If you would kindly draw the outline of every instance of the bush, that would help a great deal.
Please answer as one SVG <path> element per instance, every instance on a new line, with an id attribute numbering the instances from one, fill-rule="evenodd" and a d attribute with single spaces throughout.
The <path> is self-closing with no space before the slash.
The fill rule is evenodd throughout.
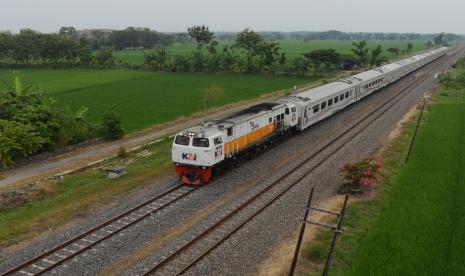
<path id="1" fill-rule="evenodd" d="M 113 49 L 109 48 L 103 48 L 98 52 L 97 53 L 95 59 L 99 65 L 106 66 L 114 65 L 115 61 L 115 59 L 113 56 Z"/>
<path id="2" fill-rule="evenodd" d="M 117 112 L 110 110 L 112 111 L 107 111 L 103 114 L 102 125 L 102 136 L 106 138 L 107 139 L 114 140 L 118 139 L 122 137 L 124 133 L 124 128 L 123 128 L 121 119 L 120 115 L 116 113 Z"/>
<path id="3" fill-rule="evenodd" d="M 126 149 L 126 148 L 122 146 L 120 147 L 119 148 L 118 153 L 118 157 L 121 158 L 126 158 L 130 155 L 129 154 Z"/>

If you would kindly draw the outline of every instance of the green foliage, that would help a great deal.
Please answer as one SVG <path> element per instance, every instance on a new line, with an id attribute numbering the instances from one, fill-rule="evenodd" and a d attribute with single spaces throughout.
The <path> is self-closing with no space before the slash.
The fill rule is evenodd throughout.
<path id="1" fill-rule="evenodd" d="M 0 32 L 0 61 L 6 63 L 25 64 L 50 63 L 54 64 L 63 63 L 76 63 L 81 59 L 85 59 L 89 57 L 81 56 L 90 54 L 83 49 L 87 46 L 77 44 L 73 35 L 69 34 L 42 34 L 29 29 L 22 29 L 19 33 L 15 34 L 7 32 Z M 70 30 L 65 32 L 71 32 Z"/>
<path id="2" fill-rule="evenodd" d="M 353 47 L 352 51 L 357 61 L 357 64 L 362 67 L 366 65 L 368 61 L 369 58 L 368 53 L 369 49 L 367 48 L 367 44 L 366 40 L 362 40 L 362 41 L 352 43 Z"/>
<path id="3" fill-rule="evenodd" d="M 371 54 L 370 65 L 372 67 L 376 66 L 380 66 L 382 63 L 386 61 L 386 60 L 382 55 L 383 52 L 382 47 L 381 45 L 377 45 L 377 47 L 376 48 L 372 50 Z M 413 43 L 412 46 L 413 48 Z M 411 52 L 411 49 L 410 50 Z"/>
<path id="4" fill-rule="evenodd" d="M 121 117 L 118 113 L 113 110 L 108 110 L 110 111 L 106 111 L 103 115 L 102 122 L 102 130 L 101 128 L 102 136 L 107 139 L 114 140 L 121 138 L 124 134 L 124 129 L 122 123 Z"/>
<path id="5" fill-rule="evenodd" d="M 147 49 L 154 47 L 167 46 L 173 43 L 175 38 L 174 35 L 161 33 L 156 31 L 151 30 L 148 28 L 141 28 L 129 27 L 124 30 L 114 31 L 110 34 L 107 41 L 103 41 L 103 43 L 108 43 L 108 46 L 112 46 L 117 50 L 123 50 L 127 48 L 136 48 L 141 47 Z"/>
<path id="6" fill-rule="evenodd" d="M 393 48 L 388 48 L 387 51 L 392 54 L 392 56 L 396 58 L 398 57 L 400 53 L 400 49 L 399 48 L 391 47 Z"/>
<path id="7" fill-rule="evenodd" d="M 99 51 L 98 51 L 95 58 L 98 64 L 101 65 L 105 66 L 112 65 L 115 63 L 115 59 L 113 56 L 113 49 L 109 48 L 103 48 Z"/>
<path id="8" fill-rule="evenodd" d="M 165 48 L 160 48 L 153 51 L 146 53 L 144 53 L 144 65 L 148 66 L 152 68 L 155 68 L 159 70 L 163 70 L 168 60 L 168 54 Z"/>
<path id="9" fill-rule="evenodd" d="M 279 43 L 272 42 L 268 42 L 262 35 L 249 29 L 245 29 L 237 35 L 236 41 L 233 47 L 243 50 L 246 57 L 246 62 L 245 66 L 243 70 L 248 73 L 261 72 L 265 66 L 270 69 L 274 62 L 278 60 L 280 56 L 279 49 Z"/>
<path id="10" fill-rule="evenodd" d="M 322 74 L 327 71 L 334 69 L 339 65 L 340 59 L 340 55 L 333 49 L 321 49 L 310 52 L 302 54 L 307 60 L 309 64 L 313 67 L 314 72 Z"/>
<path id="11" fill-rule="evenodd" d="M 40 151 L 45 144 L 49 142 L 47 138 L 41 137 L 35 126 L 31 124 L 24 124 L 20 122 L 0 119 L 0 167 L 6 167 L 14 163 L 14 159 L 21 157 L 25 157 Z"/>
<path id="12" fill-rule="evenodd" d="M 87 124 L 86 119 L 87 108 L 83 107 L 79 109 L 76 113 L 66 105 L 41 92 L 36 85 L 30 85 L 23 87 L 18 73 L 15 72 L 13 85 L 6 85 L 6 90 L 0 98 L 0 136 L 2 141 L 0 157 L 1 165 L 5 167 L 12 164 L 16 159 L 47 150 L 76 143 L 86 140 L 92 135 L 90 126 Z"/>

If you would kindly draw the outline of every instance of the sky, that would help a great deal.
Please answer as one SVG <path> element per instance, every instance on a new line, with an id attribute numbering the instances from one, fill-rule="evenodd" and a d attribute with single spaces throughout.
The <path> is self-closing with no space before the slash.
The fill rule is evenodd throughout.
<path id="1" fill-rule="evenodd" d="M 17 32 L 22 28 L 29 28 L 43 32 L 57 32 L 61 26 L 73 26 L 77 29 L 92 29 L 96 28 L 123 29 L 128 26 L 145 27 L 166 32 L 182 32 L 192 25 L 208 25 L 212 31 L 240 31 L 247 27 L 257 31 L 313 31 L 336 30 L 352 32 L 408 32 L 427 33 L 450 32 L 465 35 L 465 0 L 391 0 L 387 1 L 375 0 L 206 0 L 0 0 L 0 30 Z"/>

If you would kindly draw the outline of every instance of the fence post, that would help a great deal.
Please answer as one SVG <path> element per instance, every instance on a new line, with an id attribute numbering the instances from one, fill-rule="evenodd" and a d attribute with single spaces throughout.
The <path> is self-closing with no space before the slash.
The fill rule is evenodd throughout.
<path id="1" fill-rule="evenodd" d="M 323 276 L 327 276 L 328 274 L 330 264 L 332 256 L 333 251 L 336 243 L 337 237 L 341 232 L 341 228 L 347 204 L 349 196 L 350 195 L 346 194 L 345 197 L 342 209 L 339 217 L 337 226 L 335 230 L 334 229 L 334 234 L 332 240 L 331 245 L 326 262 L 323 273 Z"/>
<path id="2" fill-rule="evenodd" d="M 303 220 L 298 239 L 293 259 L 291 267 L 288 276 L 293 276 L 297 262 L 299 253 L 305 230 L 307 220 L 310 208 L 313 195 L 314 191 L 314 189 L 312 186 L 310 193 L 307 204 L 307 207 L 304 215 Z"/>
<path id="3" fill-rule="evenodd" d="M 416 137 L 422 117 L 425 108 L 426 102 L 426 101 L 423 97 L 423 103 L 419 117 L 417 121 L 416 127 L 410 144 L 407 155 L 405 161 L 406 164 L 409 160 L 411 153 Z"/>

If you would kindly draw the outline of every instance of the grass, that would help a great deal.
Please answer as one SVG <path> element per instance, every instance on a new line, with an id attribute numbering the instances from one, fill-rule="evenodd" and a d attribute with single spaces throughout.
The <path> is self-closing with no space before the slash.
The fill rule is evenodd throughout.
<path id="1" fill-rule="evenodd" d="M 343 234 L 338 243 L 330 272 L 333 275 L 465 275 L 465 258 L 462 251 L 465 246 L 465 181 L 464 177 L 465 149 L 465 89 L 443 88 L 434 95 L 435 103 L 427 112 L 417 137 L 411 158 L 408 164 L 403 164 L 414 127 L 416 119 L 412 119 L 401 134 L 388 148 L 383 154 L 387 172 L 387 176 L 382 184 L 377 187 L 377 197 L 359 200 L 349 206 L 347 219 L 344 224 L 349 230 Z M 330 241 L 331 233 L 325 232 L 320 234 L 317 242 L 304 249 L 304 256 L 322 269 Z M 461 69 L 458 74 L 465 74 L 465 70 Z M 322 270 L 311 273 L 318 275 Z"/>
<path id="2" fill-rule="evenodd" d="M 90 108 L 89 121 L 96 124 L 101 121 L 101 117 L 104 112 L 114 106 L 116 111 L 122 116 L 124 126 L 128 132 L 139 130 L 155 124 L 163 123 L 182 116 L 187 116 L 202 110 L 202 95 L 211 84 L 219 84 L 224 90 L 224 96 L 211 103 L 212 107 L 254 98 L 264 94 L 317 80 L 317 77 L 299 78 L 284 76 L 269 76 L 226 74 L 178 73 L 120 70 L 50 69 L 30 69 L 21 71 L 21 77 L 25 83 L 37 83 L 43 90 L 68 103 L 75 108 L 86 106 Z M 0 79 L 12 79 L 11 70 L 0 70 Z"/>
<path id="3" fill-rule="evenodd" d="M 0 209 L 0 244 L 6 244 L 13 239 L 20 237 L 30 237 L 63 224 L 79 214 L 95 209 L 96 205 L 107 203 L 119 196 L 132 190 L 151 184 L 153 178 L 161 175 L 171 169 L 171 142 L 167 141 L 147 147 L 148 151 L 153 153 L 151 156 L 139 159 L 127 166 L 128 174 L 119 179 L 111 180 L 107 179 L 104 170 L 90 170 L 80 174 L 66 177 L 63 182 L 49 183 L 48 185 L 53 188 L 52 194 L 42 198 L 33 200 L 20 207 L 11 207 L 7 209 Z M 117 158 L 104 165 L 121 164 L 121 159 Z"/>
<path id="4" fill-rule="evenodd" d="M 314 40 L 306 42 L 302 40 L 278 40 L 282 52 L 285 52 L 288 60 L 292 60 L 303 53 L 319 49 L 333 48 L 338 52 L 342 54 L 350 54 L 352 47 L 352 41 L 324 40 Z M 125 62 L 132 64 L 142 64 L 144 60 L 144 50 L 135 50 L 133 51 L 119 51 L 115 52 L 115 57 Z M 373 49 L 379 44 L 382 45 L 384 50 L 392 47 L 396 47 L 404 50 L 408 41 L 402 42 L 403 41 L 375 40 L 367 40 L 368 48 Z M 193 43 L 189 43 L 187 44 L 176 44 L 166 48 L 170 56 L 171 55 L 186 55 L 191 53 L 197 46 Z M 413 52 L 420 51 L 425 49 L 424 41 L 417 40 L 419 41 L 411 41 L 414 45 Z M 220 50 L 223 46 L 234 44 L 230 41 L 220 41 L 219 44 Z M 388 58 L 393 58 L 386 50 L 383 55 Z"/>

